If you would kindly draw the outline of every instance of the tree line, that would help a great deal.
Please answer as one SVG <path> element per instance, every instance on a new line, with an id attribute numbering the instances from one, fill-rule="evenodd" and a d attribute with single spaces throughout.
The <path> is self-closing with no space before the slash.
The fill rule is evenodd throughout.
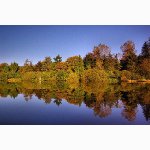
<path id="1" fill-rule="evenodd" d="M 127 41 L 121 45 L 122 54 L 112 54 L 110 47 L 104 44 L 100 44 L 93 48 L 92 52 L 87 53 L 85 57 L 75 56 L 69 57 L 66 61 L 62 61 L 62 57 L 59 55 L 52 59 L 51 57 L 45 57 L 45 59 L 34 64 L 30 60 L 26 60 L 23 66 L 19 66 L 18 63 L 14 62 L 9 65 L 8 63 L 0 63 L 0 81 L 18 82 L 25 81 L 39 82 L 50 81 L 54 81 L 58 82 L 63 81 L 67 82 L 71 84 L 78 84 L 82 83 L 87 84 L 91 84 L 101 82 L 105 82 L 114 83 L 123 81 L 134 80 L 149 80 L 150 78 L 150 38 L 146 41 L 145 41 L 141 49 L 141 53 L 137 56 L 135 45 L 133 41 Z"/>

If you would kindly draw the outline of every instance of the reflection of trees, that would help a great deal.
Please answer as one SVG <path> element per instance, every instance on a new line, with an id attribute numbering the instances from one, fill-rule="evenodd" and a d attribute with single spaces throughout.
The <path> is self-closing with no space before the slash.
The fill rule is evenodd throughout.
<path id="1" fill-rule="evenodd" d="M 129 121 L 131 121 L 135 120 L 137 111 L 138 98 L 136 97 L 139 96 L 135 93 L 137 92 L 131 91 L 127 92 L 122 92 L 122 101 L 124 105 L 124 108 L 122 112 L 122 116 Z"/>
<path id="2" fill-rule="evenodd" d="M 58 106 L 62 104 L 62 99 L 55 98 L 57 99 L 54 100 L 54 103 Z"/>
<path id="3" fill-rule="evenodd" d="M 66 98 L 67 102 L 68 102 L 72 104 L 79 105 L 80 106 L 84 98 L 84 90 L 81 88 L 77 88 L 75 89 L 69 90 L 68 89 Z"/>
<path id="4" fill-rule="evenodd" d="M 8 89 L 1 89 L 0 92 L 0 96 L 3 97 L 7 97 L 9 95 L 9 91 L 11 90 Z"/>
<path id="5" fill-rule="evenodd" d="M 49 104 L 51 102 L 52 96 L 50 90 L 46 89 L 37 89 L 39 90 L 34 90 L 35 94 L 36 97 L 37 95 L 38 99 L 40 99 L 44 100 L 46 104 Z"/>
<path id="6" fill-rule="evenodd" d="M 143 106 L 142 105 L 143 111 L 144 116 L 147 121 L 150 120 L 150 104 L 147 104 Z"/>
<path id="7" fill-rule="evenodd" d="M 28 101 L 32 99 L 32 96 L 35 96 L 47 104 L 51 103 L 51 101 L 58 106 L 62 104 L 62 100 L 66 100 L 67 102 L 71 104 L 80 106 L 84 102 L 86 106 L 94 111 L 94 114 L 102 118 L 111 115 L 112 111 L 112 108 L 118 108 L 122 107 L 123 109 L 121 115 L 126 119 L 130 121 L 131 121 L 135 120 L 137 112 L 138 111 L 137 106 L 140 105 L 143 110 L 143 114 L 147 122 L 150 118 L 150 86 L 144 85 L 132 86 L 134 85 L 113 85 L 109 86 L 107 85 L 103 86 L 93 85 L 91 86 L 93 87 L 80 85 L 78 88 L 71 88 L 70 89 L 68 85 L 63 84 L 63 86 L 50 84 L 43 84 L 39 85 L 35 83 L 30 83 L 28 86 L 28 83 L 23 83 L 22 85 L 16 84 L 10 84 L 6 83 L 8 84 L 0 84 L 0 95 L 1 97 L 5 97 L 9 96 L 14 97 L 14 98 L 18 96 L 18 94 L 23 94 L 25 100 Z"/>
<path id="8" fill-rule="evenodd" d="M 142 107 L 143 111 L 143 114 L 147 122 L 150 118 L 150 86 L 145 86 L 144 88 L 140 89 L 139 96 L 139 102 Z"/>
<path id="9" fill-rule="evenodd" d="M 32 95 L 24 95 L 25 100 L 28 101 L 32 99 Z"/>
<path id="10" fill-rule="evenodd" d="M 95 115 L 97 115 L 102 118 L 106 117 L 110 115 L 112 111 L 110 106 L 109 105 L 105 105 L 104 103 L 101 104 L 94 107 L 94 111 Z"/>
<path id="11" fill-rule="evenodd" d="M 96 101 L 96 97 L 93 93 L 89 94 L 86 92 L 85 91 L 84 98 L 84 103 L 85 103 L 87 107 L 92 108 L 93 108 L 94 104 L 95 106 Z"/>
<path id="12" fill-rule="evenodd" d="M 22 92 L 26 101 L 28 101 L 32 99 L 33 91 L 32 89 L 23 89 Z"/>
<path id="13" fill-rule="evenodd" d="M 16 98 L 18 96 L 19 92 L 17 88 L 12 88 L 14 89 L 10 89 L 9 94 L 11 97 Z"/>
<path id="14" fill-rule="evenodd" d="M 110 115 L 112 111 L 112 107 L 118 107 L 118 105 L 119 93 L 116 92 L 115 94 L 114 90 L 112 93 L 112 91 L 108 91 L 103 93 L 103 98 L 100 100 L 99 98 L 98 101 L 97 100 L 96 104 L 94 108 L 95 115 L 97 115 L 103 118 L 108 116 Z"/>
<path id="15" fill-rule="evenodd" d="M 15 98 L 16 98 L 21 91 L 21 87 L 19 85 L 10 83 L 8 83 L 10 84 L 6 83 L 2 82 L 4 83 L 0 83 L 0 96 L 5 97 L 9 96 Z"/>
<path id="16" fill-rule="evenodd" d="M 101 92 L 103 93 L 98 93 L 97 95 L 93 93 L 92 92 L 91 94 L 85 93 L 84 102 L 88 107 L 93 109 L 95 114 L 96 115 L 97 115 L 102 118 L 110 115 L 112 111 L 112 107 L 116 106 L 118 98 L 118 94 L 115 94 L 107 92 Z"/>
<path id="17" fill-rule="evenodd" d="M 129 121 L 131 121 L 135 120 L 137 111 L 137 108 L 127 107 L 125 107 L 122 112 L 122 116 Z"/>

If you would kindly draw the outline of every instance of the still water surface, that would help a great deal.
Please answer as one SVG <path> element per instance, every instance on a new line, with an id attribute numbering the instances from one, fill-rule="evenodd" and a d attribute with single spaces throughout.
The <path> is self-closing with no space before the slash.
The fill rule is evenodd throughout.
<path id="1" fill-rule="evenodd" d="M 121 85 L 109 85 L 97 87 L 84 87 L 82 86 L 74 88 L 71 88 L 67 86 L 58 86 L 44 85 L 36 86 L 33 84 L 20 84 L 22 85 L 15 84 L 1 83 L 0 88 L 0 125 L 11 125 L 104 125 L 119 124 L 123 125 L 128 124 L 150 124 L 150 85 L 143 84 L 141 85 L 133 85 L 129 84 Z"/>

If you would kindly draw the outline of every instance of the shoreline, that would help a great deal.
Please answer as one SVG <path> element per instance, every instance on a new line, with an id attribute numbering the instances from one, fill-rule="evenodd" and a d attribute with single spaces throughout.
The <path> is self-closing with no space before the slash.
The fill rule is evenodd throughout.
<path id="1" fill-rule="evenodd" d="M 150 80 L 142 79 L 138 80 L 130 80 L 122 81 L 120 82 L 133 83 L 150 83 Z"/>
<path id="2" fill-rule="evenodd" d="M 140 80 L 121 80 L 121 83 L 150 83 L 150 80 L 142 79 L 138 79 Z M 11 78 L 7 80 L 7 82 L 11 83 L 15 83 L 22 82 L 24 81 L 19 78 Z M 119 82 L 119 81 L 118 80 L 118 82 Z"/>

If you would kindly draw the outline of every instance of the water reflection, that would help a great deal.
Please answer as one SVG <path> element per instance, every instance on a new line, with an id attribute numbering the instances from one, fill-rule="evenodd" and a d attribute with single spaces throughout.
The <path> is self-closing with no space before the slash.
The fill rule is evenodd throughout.
<path id="1" fill-rule="evenodd" d="M 98 116 L 100 118 L 106 118 L 112 115 L 113 114 L 113 110 L 119 109 L 121 111 L 120 116 L 121 114 L 122 118 L 130 122 L 134 121 L 136 118 L 138 114 L 139 109 L 138 105 L 139 106 L 143 109 L 141 109 L 143 115 L 145 119 L 145 121 L 149 121 L 150 119 L 150 85 L 142 84 L 137 84 L 132 85 L 132 84 L 109 85 L 101 85 L 87 86 L 81 85 L 77 87 L 70 87 L 69 85 L 65 85 L 65 83 L 59 83 L 58 85 L 54 85 L 46 83 L 43 83 L 39 85 L 34 83 L 22 83 L 18 84 L 10 83 L 1 83 L 0 86 L 0 97 L 6 97 L 10 96 L 10 97 L 15 99 L 19 94 L 23 94 L 24 98 L 25 101 L 29 101 L 31 100 L 33 96 L 35 96 L 40 100 L 47 104 L 51 104 L 52 103 L 58 106 L 59 107 L 64 104 L 61 102 L 64 100 L 69 103 L 67 104 L 72 104 L 80 107 L 84 103 L 88 110 L 89 109 L 93 111 L 94 116 Z"/>

